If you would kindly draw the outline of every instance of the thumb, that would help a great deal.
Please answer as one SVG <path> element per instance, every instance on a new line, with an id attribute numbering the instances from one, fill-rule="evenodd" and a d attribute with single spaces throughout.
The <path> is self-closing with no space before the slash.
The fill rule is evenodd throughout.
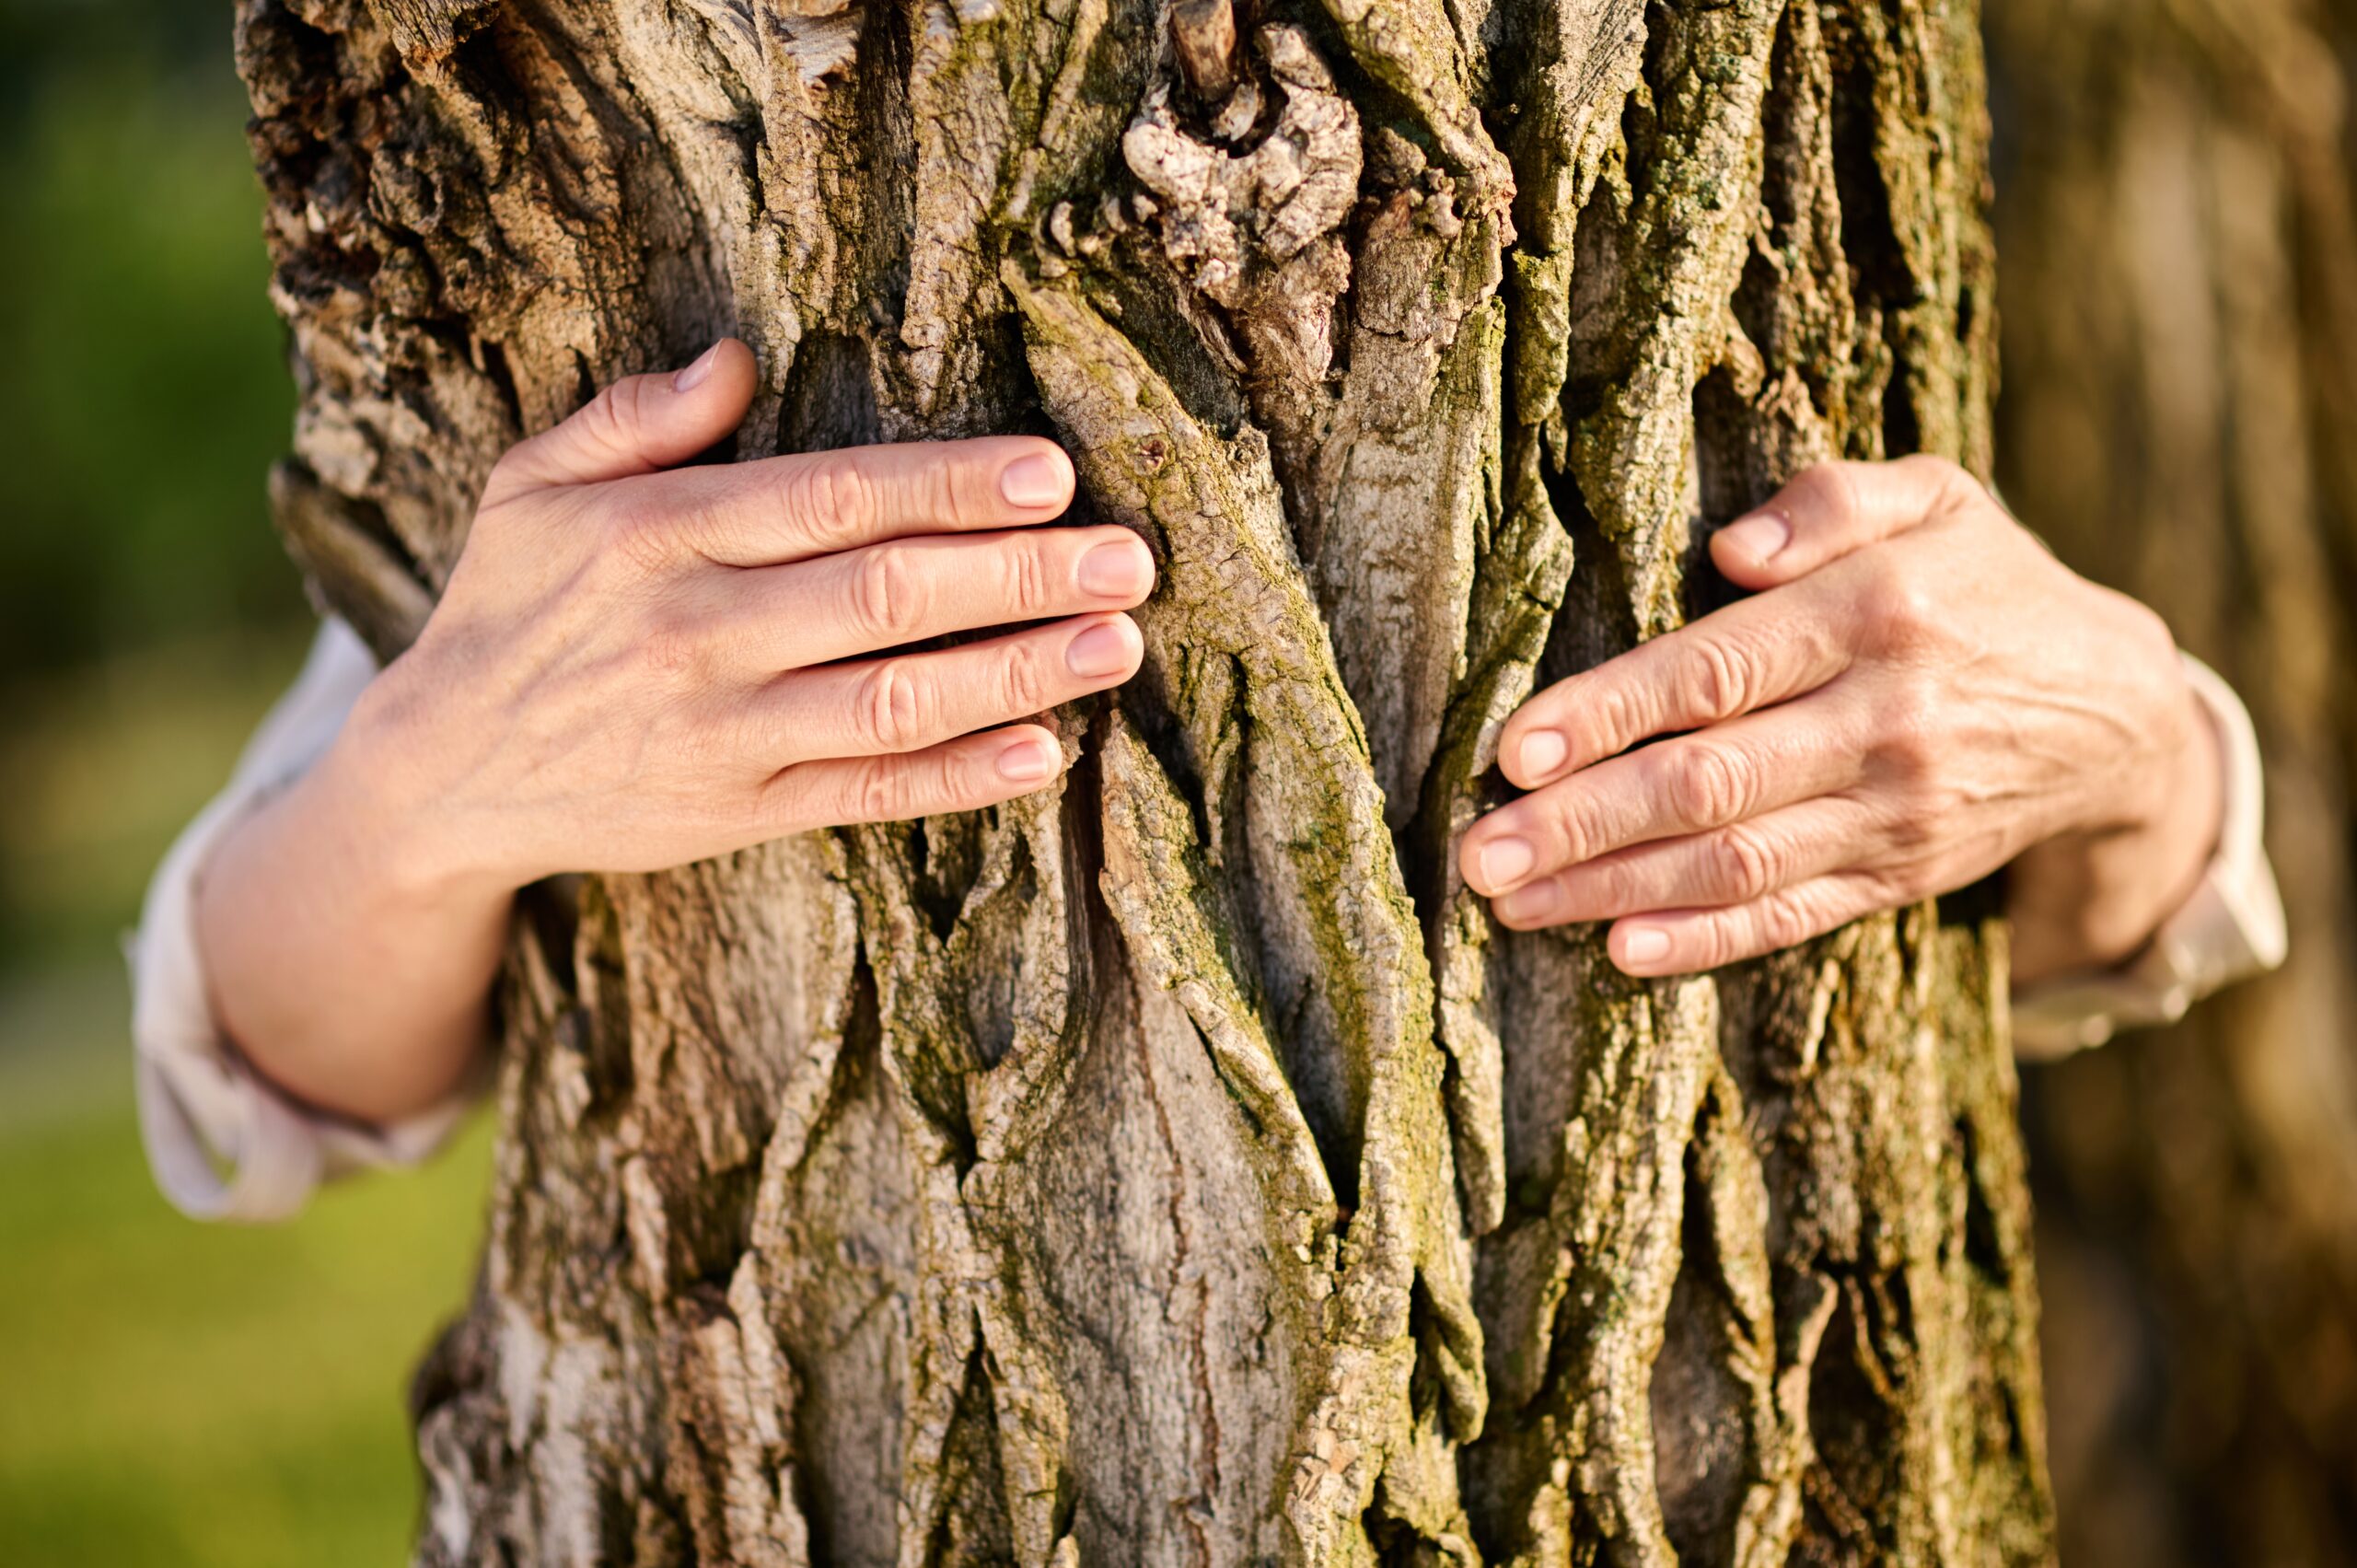
<path id="1" fill-rule="evenodd" d="M 1961 503 L 1977 482 L 1953 463 L 1919 455 L 1887 462 L 1838 462 L 1820 464 L 1798 475 L 1764 505 L 1721 528 L 1710 540 L 1711 554 L 1722 574 L 1739 587 L 1758 591 L 1792 582 L 1840 559 L 1930 521 Z"/>
<path id="2" fill-rule="evenodd" d="M 530 490 L 623 479 L 681 464 L 736 430 L 749 407 L 757 377 L 753 354 L 741 341 L 725 337 L 679 372 L 629 376 L 610 384 L 562 423 L 513 447 L 495 466 L 482 498 L 485 506 Z"/>

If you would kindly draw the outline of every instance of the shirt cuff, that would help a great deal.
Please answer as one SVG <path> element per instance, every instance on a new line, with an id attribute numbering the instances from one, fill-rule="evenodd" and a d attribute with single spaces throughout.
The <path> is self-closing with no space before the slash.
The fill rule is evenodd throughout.
<path id="1" fill-rule="evenodd" d="M 2218 735 L 2223 771 L 2223 809 L 2219 845 L 2198 888 L 2135 957 L 2112 970 L 2060 977 L 2017 993 L 2012 1005 L 2016 1054 L 2026 1060 L 2052 1060 L 2107 1042 L 2117 1030 L 2175 1022 L 2195 1004 L 2236 981 L 2280 967 L 2289 945 L 2284 909 L 2264 847 L 2263 764 L 2255 731 L 2243 703 L 2220 676 L 2189 656 L 2183 656 L 2188 678 Z"/>
<path id="2" fill-rule="evenodd" d="M 214 1018 L 198 945 L 194 911 L 198 884 L 212 851 L 242 817 L 306 772 L 331 741 L 377 669 L 372 656 L 347 625 L 334 619 L 324 623 L 299 677 L 250 740 L 227 787 L 181 832 L 147 889 L 139 928 L 124 940 L 132 977 L 136 1091 L 143 1140 L 157 1186 L 178 1209 L 200 1220 L 270 1221 L 293 1216 L 320 1182 L 352 1169 L 416 1164 L 445 1141 L 474 1097 L 471 1088 L 424 1113 L 382 1128 L 359 1125 L 301 1105 L 274 1087 L 241 1058 Z"/>

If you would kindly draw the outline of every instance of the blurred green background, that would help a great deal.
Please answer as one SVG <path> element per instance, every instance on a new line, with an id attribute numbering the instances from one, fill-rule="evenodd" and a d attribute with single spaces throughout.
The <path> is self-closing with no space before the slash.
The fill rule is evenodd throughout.
<path id="1" fill-rule="evenodd" d="M 264 470 L 286 447 L 294 397 L 273 315 L 225 8 L 154 0 L 0 0 L 0 418 L 11 465 L 0 544 L 0 1562 L 49 1565 L 394 1563 L 406 1558 L 417 1491 L 402 1400 L 410 1366 L 464 1294 L 478 1237 L 488 1142 L 480 1127 L 422 1179 L 358 1183 L 328 1193 L 300 1223 L 261 1231 L 198 1226 L 169 1211 L 149 1182 L 134 1127 L 121 936 L 165 844 L 224 778 L 246 734 L 299 663 L 311 619 L 263 511 Z"/>

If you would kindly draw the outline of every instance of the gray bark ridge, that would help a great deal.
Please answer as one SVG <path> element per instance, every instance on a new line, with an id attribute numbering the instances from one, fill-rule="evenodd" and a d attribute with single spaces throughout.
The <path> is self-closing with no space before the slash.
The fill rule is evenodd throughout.
<path id="1" fill-rule="evenodd" d="M 681 362 L 724 331 L 755 345 L 765 380 L 737 455 L 1012 430 L 1051 432 L 1075 455 L 1085 517 L 1136 529 L 1161 563 L 1142 676 L 1116 696 L 1051 715 L 1076 764 L 1055 788 L 991 813 L 805 837 L 655 877 L 590 877 L 528 897 L 505 989 L 499 1154 L 479 1289 L 418 1377 L 422 1562 L 1016 1564 L 2038 1562 L 2050 1557 L 2034 1307 L 1995 923 L 1920 908 L 1721 976 L 1643 985 L 1618 976 L 1590 933 L 1506 934 L 1452 875 L 1451 838 L 1499 796 L 1497 729 L 1532 688 L 1678 625 L 1710 598 L 1695 563 L 1705 533 L 1814 458 L 1930 448 L 1986 468 L 1992 360 L 1978 19 L 1966 0 L 1474 0 L 1239 6 L 1231 0 L 241 0 L 238 51 L 304 402 L 276 512 L 319 594 L 389 652 L 416 633 L 495 455 L 621 372 Z"/>

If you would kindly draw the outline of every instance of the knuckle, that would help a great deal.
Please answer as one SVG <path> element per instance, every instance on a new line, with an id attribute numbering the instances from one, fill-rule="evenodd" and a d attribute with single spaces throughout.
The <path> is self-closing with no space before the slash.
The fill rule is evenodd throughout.
<path id="1" fill-rule="evenodd" d="M 1910 569 L 1903 557 L 1888 552 L 1878 552 L 1865 559 L 1861 594 L 1861 621 L 1871 645 L 1889 654 L 1917 653 L 1935 640 L 1942 615 L 1937 593 L 1921 575 Z"/>
<path id="2" fill-rule="evenodd" d="M 877 749 L 888 752 L 909 749 L 917 743 L 923 734 L 924 700 L 922 685 L 900 658 L 880 660 L 863 679 L 858 703 L 862 738 Z"/>
<path id="3" fill-rule="evenodd" d="M 1918 452 L 1898 459 L 1894 466 L 1922 485 L 1926 493 L 1933 497 L 1935 505 L 1951 505 L 1977 498 L 1986 494 L 1979 480 L 1957 463 L 1945 457 Z"/>
<path id="4" fill-rule="evenodd" d="M 1595 734 L 1608 738 L 1614 750 L 1627 743 L 1626 738 L 1644 735 L 1650 727 L 1643 706 L 1643 698 L 1631 682 L 1573 677 L 1547 695 L 1544 715 L 1550 723 L 1562 723 L 1566 715 L 1590 715 Z"/>
<path id="5" fill-rule="evenodd" d="M 1903 681 L 1885 702 L 1880 721 L 1880 758 L 1896 783 L 1904 788 L 1920 791 L 1935 786 L 1940 782 L 1942 757 L 1939 695 L 1933 683 L 1924 679 Z"/>
<path id="6" fill-rule="evenodd" d="M 1593 818 L 1593 809 L 1581 791 L 1560 788 L 1548 794 L 1548 818 L 1559 844 L 1563 863 L 1581 864 L 1594 859 L 1602 842 Z"/>
<path id="7" fill-rule="evenodd" d="M 1698 827 L 1713 827 L 1747 817 L 1754 794 L 1753 771 L 1735 748 L 1715 744 L 1691 744 L 1683 749 L 1669 775 L 1668 791 L 1672 806 L 1684 822 Z"/>
<path id="8" fill-rule="evenodd" d="M 1817 934 L 1817 927 L 1806 906 L 1796 895 L 1785 893 L 1768 897 L 1759 903 L 1757 928 L 1762 949 L 1774 950 L 1794 947 Z"/>
<path id="9" fill-rule="evenodd" d="M 1012 543 L 1002 552 L 1005 596 L 1009 606 L 1020 619 L 1038 619 L 1049 613 L 1051 598 L 1046 552 L 1040 541 L 1028 537 Z"/>
<path id="10" fill-rule="evenodd" d="M 816 543 L 826 546 L 860 536 L 871 526 L 877 513 L 874 483 L 861 466 L 838 454 L 828 454 L 809 461 L 788 466 L 781 476 L 783 507 L 789 520 Z"/>
<path id="11" fill-rule="evenodd" d="M 1689 695 L 1697 711 L 1715 720 L 1735 716 L 1747 710 L 1757 681 L 1755 662 L 1747 652 L 1725 637 L 1711 636 L 1700 640 L 1689 667 Z"/>
<path id="12" fill-rule="evenodd" d="M 622 449 L 635 451 L 634 434 L 644 425 L 644 399 L 651 383 L 647 377 L 633 376 L 610 385 L 602 394 L 608 403 L 610 428 Z"/>
<path id="13" fill-rule="evenodd" d="M 1644 907 L 1650 884 L 1631 855 L 1617 854 L 1592 862 L 1583 874 L 1600 908 L 1621 912 Z"/>
<path id="14" fill-rule="evenodd" d="M 782 736 L 774 715 L 759 697 L 749 692 L 714 709 L 699 727 L 700 745 L 715 771 L 741 778 L 753 786 L 758 808 L 768 809 L 772 789 L 797 760 L 795 749 Z"/>
<path id="15" fill-rule="evenodd" d="M 637 434 L 643 424 L 644 378 L 633 377 L 610 383 L 599 389 L 578 414 L 580 431 L 588 444 L 609 459 L 634 460 L 640 448 Z"/>
<path id="16" fill-rule="evenodd" d="M 907 796 L 907 770 L 894 759 L 873 759 L 863 763 L 853 772 L 848 802 L 851 820 L 877 822 L 894 820 L 902 813 Z"/>
<path id="17" fill-rule="evenodd" d="M 1715 969 L 1738 960 L 1757 917 L 1756 911 L 1730 910 L 1707 916 L 1695 928 L 1691 938 L 1694 968 L 1704 970 Z"/>
<path id="18" fill-rule="evenodd" d="M 945 748 L 931 760 L 929 766 L 934 791 L 929 808 L 937 811 L 967 809 L 986 804 L 993 797 L 982 781 L 982 766 L 972 753 L 961 748 Z"/>
<path id="19" fill-rule="evenodd" d="M 1039 649 L 1026 643 L 1019 643 L 1008 648 L 1001 661 L 999 675 L 1004 713 L 1010 714 L 1022 714 L 1039 712 L 1050 705 L 1047 683 Z"/>
<path id="20" fill-rule="evenodd" d="M 1608 919 L 1633 907 L 1628 900 L 1636 879 L 1624 865 L 1624 856 L 1617 853 L 1582 865 L 1572 866 L 1543 880 L 1552 880 L 1559 891 L 1570 892 L 1584 910 Z"/>
<path id="21" fill-rule="evenodd" d="M 857 624 L 865 633 L 888 643 L 903 641 L 913 635 L 923 619 L 920 579 L 908 552 L 898 546 L 877 546 L 862 553 L 854 570 L 852 586 L 853 611 Z"/>
<path id="22" fill-rule="evenodd" d="M 1794 481 L 1794 486 L 1819 519 L 1837 529 L 1846 528 L 1861 516 L 1861 505 L 1854 478 L 1846 465 L 1837 462 L 1824 462 L 1804 470 Z"/>
<path id="23" fill-rule="evenodd" d="M 625 443 L 625 418 L 621 405 L 620 382 L 601 388 L 580 411 L 576 417 L 581 433 L 593 444 L 609 451 L 621 448 Z"/>
<path id="24" fill-rule="evenodd" d="M 964 530 L 976 526 L 982 520 L 970 496 L 967 486 L 959 482 L 961 473 L 970 461 L 958 447 L 925 447 L 921 492 L 927 515 L 940 518 L 953 530 Z"/>
<path id="25" fill-rule="evenodd" d="M 1717 889 L 1730 902 L 1742 903 L 1766 897 L 1781 884 L 1781 857 L 1773 845 L 1764 835 L 1747 827 L 1739 826 L 1724 830 L 1711 841 L 1712 872 Z"/>

